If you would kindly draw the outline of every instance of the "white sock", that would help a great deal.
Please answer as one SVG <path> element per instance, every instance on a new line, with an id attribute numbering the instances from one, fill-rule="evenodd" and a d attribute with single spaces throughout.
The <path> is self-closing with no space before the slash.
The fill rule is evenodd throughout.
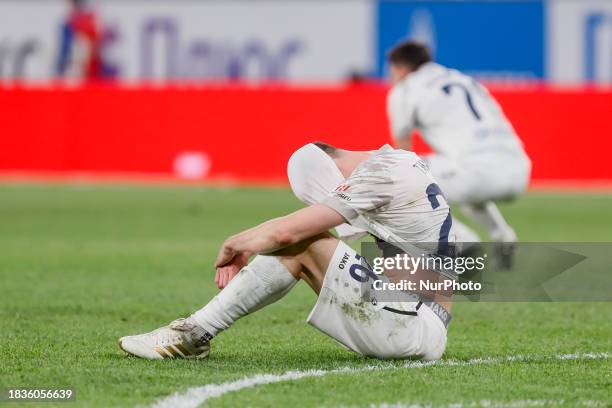
<path id="1" fill-rule="evenodd" d="M 494 202 L 490 201 L 479 205 L 468 205 L 462 206 L 462 210 L 465 215 L 485 228 L 493 241 L 508 242 L 512 242 L 516 241 L 516 235 L 513 229 L 508 224 Z"/>
<path id="2" fill-rule="evenodd" d="M 455 218 L 453 218 L 453 229 L 455 230 L 456 238 L 456 246 L 459 254 L 466 251 L 481 241 L 477 233 L 466 225 Z"/>
<path id="3" fill-rule="evenodd" d="M 213 336 L 228 328 L 238 319 L 278 300 L 290 291 L 297 282 L 295 278 L 277 258 L 273 256 L 257 255 L 255 259 L 240 271 L 219 294 L 214 297 L 206 306 L 194 313 L 191 317 L 199 325 Z"/>

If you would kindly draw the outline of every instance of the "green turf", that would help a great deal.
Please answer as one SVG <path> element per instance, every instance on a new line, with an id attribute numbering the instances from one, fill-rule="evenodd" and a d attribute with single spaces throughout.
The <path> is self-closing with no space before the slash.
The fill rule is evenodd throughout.
<path id="1" fill-rule="evenodd" d="M 316 296 L 301 284 L 281 302 L 246 318 L 214 340 L 211 358 L 205 361 L 145 361 L 125 357 L 115 344 L 118 337 L 152 329 L 191 312 L 215 294 L 212 263 L 218 246 L 225 236 L 301 206 L 288 191 L 281 189 L 215 189 L 186 187 L 164 188 L 124 186 L 36 186 L 0 185 L 0 387 L 71 387 L 77 390 L 77 402 L 69 406 L 140 406 L 190 386 L 224 382 L 259 373 L 282 373 L 289 370 L 320 369 L 388 364 L 350 354 L 304 322 Z M 209 401 L 210 406 L 366 406 L 383 403 L 430 403 L 438 405 L 486 400 L 493 401 L 542 400 L 554 405 L 572 406 L 586 402 L 605 405 L 612 401 L 610 360 L 557 360 L 550 357 L 558 353 L 611 352 L 612 305 L 604 303 L 560 304 L 492 303 L 456 304 L 445 359 L 467 360 L 478 357 L 521 355 L 534 356 L 538 361 L 450 367 L 446 366 L 338 374 L 262 386 L 233 393 Z M 502 209 L 524 241 L 612 241 L 612 195 L 533 193 Z"/>

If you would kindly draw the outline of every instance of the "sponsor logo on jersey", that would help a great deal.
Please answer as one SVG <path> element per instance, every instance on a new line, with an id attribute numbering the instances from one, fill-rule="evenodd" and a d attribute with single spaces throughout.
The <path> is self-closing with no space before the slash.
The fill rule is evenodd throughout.
<path id="1" fill-rule="evenodd" d="M 424 173 L 428 173 L 430 170 L 429 164 L 423 160 L 421 159 L 422 160 L 418 160 L 414 165 L 413 163 L 413 167 L 418 169 L 422 171 Z"/>
<path id="2" fill-rule="evenodd" d="M 347 191 L 350 187 L 350 185 L 348 184 L 342 184 L 338 186 L 337 186 L 335 190 L 334 191 L 338 192 L 342 192 Z"/>

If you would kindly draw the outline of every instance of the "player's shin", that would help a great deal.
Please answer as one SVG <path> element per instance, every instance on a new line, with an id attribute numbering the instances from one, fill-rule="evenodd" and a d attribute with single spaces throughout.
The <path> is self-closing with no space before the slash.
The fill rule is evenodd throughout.
<path id="1" fill-rule="evenodd" d="M 238 319 L 278 300 L 290 291 L 296 283 L 296 279 L 282 263 L 274 256 L 258 255 L 255 259 L 240 271 L 221 292 L 210 301 L 206 306 L 194 313 L 191 317 L 194 321 L 213 336 L 228 328 Z"/>
<path id="2" fill-rule="evenodd" d="M 508 270 L 512 268 L 515 249 L 515 244 L 517 237 L 514 231 L 508 224 L 494 202 L 490 201 L 479 205 L 469 205 L 462 207 L 465 215 L 478 222 L 488 230 L 491 240 L 495 243 L 494 248 L 497 267 L 501 270 Z"/>
<path id="3" fill-rule="evenodd" d="M 501 242 L 516 242 L 516 235 L 513 229 L 508 224 L 494 202 L 490 201 L 479 205 L 466 205 L 462 207 L 462 210 L 465 215 L 484 227 L 490 235 L 492 241 Z"/>

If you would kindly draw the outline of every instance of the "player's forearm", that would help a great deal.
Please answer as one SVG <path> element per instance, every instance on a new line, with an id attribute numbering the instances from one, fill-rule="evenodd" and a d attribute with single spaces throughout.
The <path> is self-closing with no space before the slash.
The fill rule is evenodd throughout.
<path id="1" fill-rule="evenodd" d="M 264 253 L 271 252 L 292 244 L 294 240 L 287 231 L 282 228 L 282 218 L 278 218 L 266 222 L 255 227 L 228 238 L 223 245 L 236 252 Z"/>
<path id="2" fill-rule="evenodd" d="M 303 240 L 317 235 L 345 222 L 344 218 L 338 212 L 324 205 L 317 204 L 297 211 L 289 215 L 271 220 L 231 237 L 226 240 L 220 252 L 216 267 L 230 261 L 237 254 L 242 252 L 259 253 L 269 253 L 297 243 Z"/>

